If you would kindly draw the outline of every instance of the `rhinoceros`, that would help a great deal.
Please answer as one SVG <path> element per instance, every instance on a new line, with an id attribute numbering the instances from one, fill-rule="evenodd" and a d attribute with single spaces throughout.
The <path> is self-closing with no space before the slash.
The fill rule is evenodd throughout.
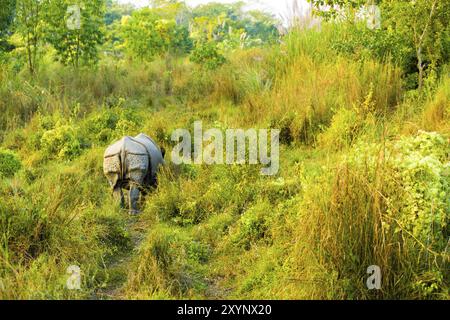
<path id="1" fill-rule="evenodd" d="M 153 139 L 142 133 L 135 137 L 126 136 L 109 146 L 104 153 L 104 161 L 103 165 L 104 173 L 113 191 L 114 198 L 120 201 L 121 208 L 125 206 L 124 195 L 122 189 L 129 190 L 129 200 L 130 214 L 139 214 L 138 202 L 141 191 L 145 193 L 150 187 L 157 187 L 157 176 L 160 166 L 164 165 L 165 150 L 157 145 Z"/>

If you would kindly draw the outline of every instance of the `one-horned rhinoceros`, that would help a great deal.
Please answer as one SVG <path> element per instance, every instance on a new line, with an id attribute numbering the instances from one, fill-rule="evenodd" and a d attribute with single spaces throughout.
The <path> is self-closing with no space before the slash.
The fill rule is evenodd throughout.
<path id="1" fill-rule="evenodd" d="M 156 144 L 153 139 L 142 133 L 135 137 L 126 136 L 114 143 L 106 149 L 104 156 L 104 165 L 103 163 L 104 172 L 113 190 L 114 197 L 119 200 L 122 207 L 124 206 L 124 197 L 122 189 L 129 189 L 129 196 L 130 214 L 139 214 L 138 203 L 140 192 L 145 192 L 148 188 L 157 186 L 157 174 L 160 166 L 164 164 L 164 159 L 165 151 Z"/>

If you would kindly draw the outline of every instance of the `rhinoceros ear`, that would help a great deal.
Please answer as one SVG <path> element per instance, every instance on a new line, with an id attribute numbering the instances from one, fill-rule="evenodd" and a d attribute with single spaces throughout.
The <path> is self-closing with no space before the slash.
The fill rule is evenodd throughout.
<path id="1" fill-rule="evenodd" d="M 166 151 L 164 147 L 160 147 L 163 159 L 164 158 L 165 158 Z"/>

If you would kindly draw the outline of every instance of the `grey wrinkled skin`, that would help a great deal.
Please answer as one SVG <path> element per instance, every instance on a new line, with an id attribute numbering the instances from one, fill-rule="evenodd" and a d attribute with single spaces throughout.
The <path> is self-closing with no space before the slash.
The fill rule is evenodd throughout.
<path id="1" fill-rule="evenodd" d="M 113 191 L 114 198 L 120 203 L 121 207 L 125 206 L 124 195 L 122 189 L 127 189 L 129 193 L 130 214 L 139 214 L 138 201 L 141 192 L 145 192 L 148 188 L 157 186 L 157 174 L 160 166 L 165 165 L 164 158 L 165 151 L 159 147 L 151 138 L 142 133 L 135 137 L 126 136 L 108 147 L 105 152 L 103 165 L 104 173 Z"/>

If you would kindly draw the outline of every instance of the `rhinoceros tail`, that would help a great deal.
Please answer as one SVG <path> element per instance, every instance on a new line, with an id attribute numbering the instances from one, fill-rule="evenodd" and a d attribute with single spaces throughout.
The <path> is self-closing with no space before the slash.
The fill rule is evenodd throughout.
<path id="1" fill-rule="evenodd" d="M 121 170 L 120 177 L 121 181 L 124 181 L 126 174 L 126 157 L 125 142 L 122 146 L 120 153 Z"/>

